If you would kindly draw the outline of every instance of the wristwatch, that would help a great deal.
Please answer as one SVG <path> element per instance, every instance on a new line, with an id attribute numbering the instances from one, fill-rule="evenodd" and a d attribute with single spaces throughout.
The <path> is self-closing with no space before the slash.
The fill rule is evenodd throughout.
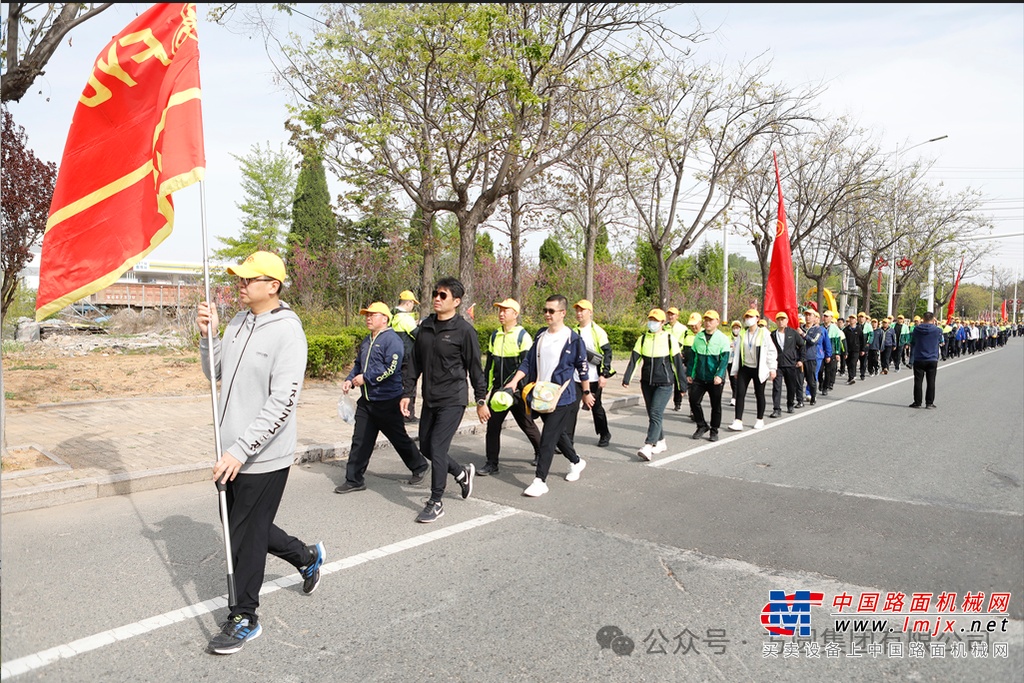
<path id="1" fill-rule="evenodd" d="M 592 392 L 589 390 L 584 390 L 583 393 L 583 395 L 590 395 Z"/>
<path id="2" fill-rule="evenodd" d="M 486 400 L 484 399 L 478 399 L 475 404 L 479 407 L 485 406 L 486 404 Z"/>

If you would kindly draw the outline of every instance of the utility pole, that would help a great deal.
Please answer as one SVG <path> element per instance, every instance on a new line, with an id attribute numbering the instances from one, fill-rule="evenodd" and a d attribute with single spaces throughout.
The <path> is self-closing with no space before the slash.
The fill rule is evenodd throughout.
<path id="1" fill-rule="evenodd" d="M 727 225 L 723 224 L 723 270 L 724 274 L 723 279 L 723 309 L 721 315 L 721 320 L 728 321 L 729 281 L 729 265 L 728 261 L 729 255 L 727 237 L 728 236 Z"/>

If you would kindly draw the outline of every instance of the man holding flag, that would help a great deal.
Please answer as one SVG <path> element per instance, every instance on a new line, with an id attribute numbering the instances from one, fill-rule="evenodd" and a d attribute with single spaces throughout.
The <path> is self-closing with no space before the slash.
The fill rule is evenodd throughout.
<path id="1" fill-rule="evenodd" d="M 172 231 L 174 220 L 172 193 L 204 179 L 205 167 L 195 3 L 159 3 L 139 15 L 101 50 L 77 107 L 65 146 L 42 245 L 35 319 L 40 320 L 111 284 L 158 246 Z M 307 546 L 272 525 L 295 452 L 295 411 L 305 367 L 306 341 L 298 317 L 277 298 L 286 273 L 279 257 L 263 251 L 229 272 L 240 277 L 240 298 L 250 309 L 237 315 L 227 327 L 228 338 L 247 342 L 220 347 L 216 312 L 204 303 L 197 319 L 202 332 L 203 368 L 211 383 L 216 462 L 212 474 L 217 483 L 226 550 L 229 618 L 207 649 L 212 653 L 231 654 L 263 632 L 255 614 L 268 551 L 301 568 L 306 594 L 316 589 L 324 556 L 323 545 Z M 227 393 L 219 408 L 232 407 L 222 421 L 219 417 L 216 378 L 223 376 Z M 210 297 L 206 225 L 203 215 L 204 275 L 207 301 Z M 240 565 L 237 583 L 232 565 Z"/>

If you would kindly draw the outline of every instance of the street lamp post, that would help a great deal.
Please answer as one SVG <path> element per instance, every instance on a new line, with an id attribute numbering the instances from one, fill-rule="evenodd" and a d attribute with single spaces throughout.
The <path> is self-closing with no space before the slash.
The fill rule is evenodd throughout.
<path id="1" fill-rule="evenodd" d="M 898 187 L 894 187 L 894 204 L 893 208 L 894 216 L 894 239 L 891 251 L 890 263 L 896 263 L 896 233 L 898 233 Z M 891 317 L 893 313 L 893 303 L 895 287 L 895 267 L 891 271 L 889 279 L 888 295 L 887 316 Z M 904 149 L 905 152 L 920 146 L 948 138 L 948 134 L 942 136 L 933 138 Z M 894 177 L 898 180 L 900 172 L 899 162 L 900 150 L 899 144 L 897 142 L 895 153 L 895 166 Z M 932 306 L 934 299 L 933 291 L 929 291 L 929 302 L 926 310 L 932 310 Z"/>

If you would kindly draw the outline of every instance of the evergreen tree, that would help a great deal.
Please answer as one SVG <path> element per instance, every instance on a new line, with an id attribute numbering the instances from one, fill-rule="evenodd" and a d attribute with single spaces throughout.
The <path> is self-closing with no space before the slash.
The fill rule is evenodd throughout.
<path id="1" fill-rule="evenodd" d="M 243 213 L 242 228 L 237 237 L 218 237 L 225 246 L 212 252 L 214 257 L 226 261 L 239 262 L 255 251 L 262 250 L 284 255 L 286 237 L 291 225 L 293 196 L 296 180 L 293 157 L 282 147 L 277 151 L 272 150 L 268 142 L 266 150 L 255 144 L 248 154 L 243 156 L 231 155 L 239 162 L 243 177 L 242 186 L 246 200 L 236 206 Z"/>
<path id="2" fill-rule="evenodd" d="M 293 199 L 291 237 L 292 246 L 302 245 L 311 252 L 325 256 L 333 252 L 337 239 L 337 223 L 332 207 L 323 164 L 321 156 L 309 153 L 303 156 Z"/>
<path id="3" fill-rule="evenodd" d="M 542 271 L 546 268 L 556 271 L 568 266 L 568 258 L 558 241 L 553 236 L 549 236 L 541 245 L 539 249 L 539 260 Z"/>
<path id="4" fill-rule="evenodd" d="M 635 297 L 636 302 L 644 304 L 657 302 L 659 295 L 658 268 L 655 252 L 649 241 L 642 239 L 637 244 L 637 257 L 639 264 L 637 281 L 638 285 Z"/>

